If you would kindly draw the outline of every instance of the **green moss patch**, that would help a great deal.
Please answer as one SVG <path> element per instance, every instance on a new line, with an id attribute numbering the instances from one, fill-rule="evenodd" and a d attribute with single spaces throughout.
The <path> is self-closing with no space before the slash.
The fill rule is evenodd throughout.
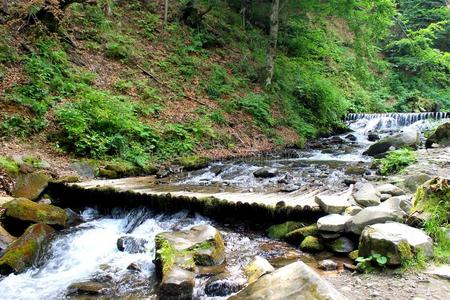
<path id="1" fill-rule="evenodd" d="M 270 238 L 277 239 L 281 239 L 285 237 L 289 233 L 304 225 L 302 223 L 298 222 L 291 221 L 287 221 L 287 222 L 281 224 L 275 225 L 270 226 L 267 230 L 267 233 Z"/>

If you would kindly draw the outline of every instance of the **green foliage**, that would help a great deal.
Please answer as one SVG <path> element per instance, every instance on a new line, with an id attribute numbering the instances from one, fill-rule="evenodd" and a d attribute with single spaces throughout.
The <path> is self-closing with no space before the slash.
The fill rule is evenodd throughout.
<path id="1" fill-rule="evenodd" d="M 401 170 L 411 164 L 417 161 L 414 151 L 407 148 L 396 150 L 391 152 L 384 158 L 379 160 L 378 162 L 380 166 L 379 170 L 381 175 L 387 175 L 399 172 Z"/>
<path id="2" fill-rule="evenodd" d="M 124 60 L 128 60 L 135 54 L 136 50 L 133 48 L 134 40 L 128 36 L 117 34 L 111 34 L 108 42 L 106 45 L 105 53 L 107 57 Z"/>
<path id="3" fill-rule="evenodd" d="M 19 166 L 11 159 L 7 157 L 1 156 L 0 157 L 0 169 L 1 169 L 5 170 L 8 174 L 13 175 L 13 176 L 18 174 L 19 172 Z"/>
<path id="4" fill-rule="evenodd" d="M 244 97 L 238 100 L 237 103 L 238 107 L 251 114 L 256 120 L 259 125 L 263 127 L 268 127 L 274 125 L 274 120 L 270 112 L 270 104 L 267 97 L 265 95 L 259 94 L 249 93 Z"/>
<path id="5" fill-rule="evenodd" d="M 384 268 L 388 262 L 388 258 L 387 257 L 380 254 L 374 253 L 376 254 L 373 254 L 368 257 L 357 257 L 355 261 L 359 264 L 357 264 L 358 269 L 364 272 L 364 273 L 368 273 L 374 271 L 375 267 L 379 267 Z"/>
<path id="6" fill-rule="evenodd" d="M 153 40 L 155 37 L 155 33 L 156 27 L 159 21 L 159 16 L 149 12 L 147 12 L 143 17 L 143 18 L 138 21 L 138 23 L 140 27 L 146 38 L 150 39 L 148 40 Z"/>
<path id="7" fill-rule="evenodd" d="M 44 119 L 39 118 L 35 119 L 31 119 L 27 117 L 20 115 L 15 115 L 6 117 L 0 125 L 0 134 L 5 137 L 26 137 L 39 132 L 45 127 L 46 123 Z"/>
<path id="8" fill-rule="evenodd" d="M 158 142 L 158 138 L 154 131 L 148 126 L 141 123 L 137 117 L 134 104 L 125 98 L 111 95 L 107 93 L 91 89 L 80 95 L 78 100 L 67 104 L 59 108 L 56 113 L 58 120 L 63 129 L 62 135 L 59 139 L 60 144 L 68 150 L 78 155 L 94 158 L 102 158 L 108 155 L 121 157 L 140 166 L 144 166 L 150 158 L 150 153 L 156 149 Z"/>

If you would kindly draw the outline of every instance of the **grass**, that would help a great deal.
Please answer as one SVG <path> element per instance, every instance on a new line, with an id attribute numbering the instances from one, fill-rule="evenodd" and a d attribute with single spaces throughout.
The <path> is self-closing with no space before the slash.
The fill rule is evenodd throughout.
<path id="1" fill-rule="evenodd" d="M 4 169 L 8 174 L 13 175 L 13 176 L 18 174 L 19 172 L 19 166 L 11 159 L 7 157 L 1 156 L 0 157 L 0 169 Z"/>

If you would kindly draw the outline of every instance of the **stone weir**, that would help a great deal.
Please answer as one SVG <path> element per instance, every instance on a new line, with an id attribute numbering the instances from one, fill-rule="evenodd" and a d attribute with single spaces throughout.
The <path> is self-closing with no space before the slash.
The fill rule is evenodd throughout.
<path id="1" fill-rule="evenodd" d="M 175 212 L 186 209 L 192 212 L 196 212 L 219 221 L 225 221 L 234 219 L 238 220 L 253 221 L 259 224 L 266 223 L 283 222 L 289 220 L 310 219 L 315 220 L 324 214 L 320 207 L 315 201 L 315 196 L 327 193 L 324 189 L 319 189 L 286 193 L 267 193 L 233 192 L 184 191 L 181 185 L 177 191 L 177 186 L 163 187 L 154 185 L 154 176 L 137 177 L 109 180 L 96 180 L 73 184 L 61 183 L 51 183 L 46 191 L 54 200 L 56 205 L 63 207 L 77 208 L 94 207 L 106 212 L 110 209 L 117 207 L 127 209 L 143 206 L 158 212 Z"/>

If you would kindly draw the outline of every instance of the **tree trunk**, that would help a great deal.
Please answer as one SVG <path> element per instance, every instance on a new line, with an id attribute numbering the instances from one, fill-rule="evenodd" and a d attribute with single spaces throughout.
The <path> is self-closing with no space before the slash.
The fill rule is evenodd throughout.
<path id="1" fill-rule="evenodd" d="M 164 5 L 164 15 L 163 28 L 165 28 L 167 24 L 168 14 L 169 1 L 167 0 L 165 0 Z"/>
<path id="2" fill-rule="evenodd" d="M 8 4 L 8 0 L 3 0 L 2 5 L 2 9 L 5 14 L 8 14 L 9 12 Z"/>
<path id="3" fill-rule="evenodd" d="M 266 88 L 272 84 L 272 79 L 274 71 L 274 62 L 276 54 L 277 42 L 278 37 L 279 17 L 279 0 L 272 0 L 272 6 L 270 18 L 270 31 L 268 48 L 267 53 L 266 69 L 267 71 L 266 84 L 265 82 Z"/>

